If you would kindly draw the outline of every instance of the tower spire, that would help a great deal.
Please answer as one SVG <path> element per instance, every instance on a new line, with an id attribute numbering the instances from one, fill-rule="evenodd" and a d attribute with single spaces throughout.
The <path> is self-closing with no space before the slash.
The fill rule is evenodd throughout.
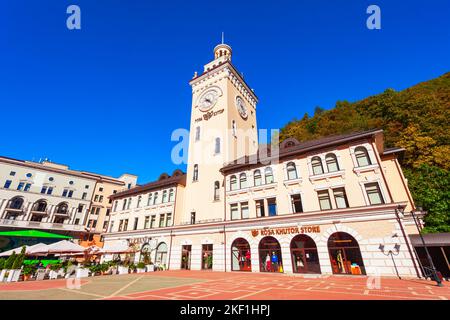
<path id="1" fill-rule="evenodd" d="M 224 44 L 224 33 L 222 30 L 222 39 L 221 44 Z"/>

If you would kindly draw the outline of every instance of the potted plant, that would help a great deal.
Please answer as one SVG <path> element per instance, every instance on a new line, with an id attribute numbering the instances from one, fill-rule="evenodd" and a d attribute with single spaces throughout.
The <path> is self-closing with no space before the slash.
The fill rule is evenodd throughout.
<path id="1" fill-rule="evenodd" d="M 28 281 L 30 279 L 37 269 L 35 265 L 29 264 L 24 266 L 22 271 L 24 276 L 24 281 Z"/>
<path id="2" fill-rule="evenodd" d="M 117 270 L 118 270 L 117 266 L 117 262 L 112 260 L 108 262 L 106 262 L 108 266 L 108 273 L 110 272 L 112 274 L 117 274 Z"/>
<path id="3" fill-rule="evenodd" d="M 145 266 L 147 272 L 154 271 L 154 266 L 151 260 L 150 255 L 147 251 L 143 253 L 143 262 Z"/>
<path id="4" fill-rule="evenodd" d="M 137 265 L 137 273 L 144 273 L 146 271 L 145 267 L 145 263 L 143 262 L 139 262 Z"/>
<path id="5" fill-rule="evenodd" d="M 129 267 L 130 273 L 132 273 L 136 272 L 137 267 L 136 266 L 134 263 L 131 263 Z"/>
<path id="6" fill-rule="evenodd" d="M 91 264 L 90 261 L 85 261 L 82 267 L 77 268 L 76 275 L 77 278 L 86 277 L 90 276 L 89 275 L 89 268 Z"/>
<path id="7" fill-rule="evenodd" d="M 5 278 L 6 269 L 4 268 L 6 260 L 5 258 L 0 258 L 0 282 L 3 282 L 4 276 Z"/>
<path id="8" fill-rule="evenodd" d="M 129 263 L 126 259 L 122 264 L 118 266 L 118 274 L 128 274 L 129 272 Z"/>

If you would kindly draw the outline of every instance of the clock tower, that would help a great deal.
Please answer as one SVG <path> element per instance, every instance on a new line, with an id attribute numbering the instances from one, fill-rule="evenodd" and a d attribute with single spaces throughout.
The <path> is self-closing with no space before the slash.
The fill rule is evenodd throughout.
<path id="1" fill-rule="evenodd" d="M 256 105 L 258 100 L 252 89 L 246 83 L 242 75 L 232 64 L 232 48 L 228 45 L 223 43 L 214 47 L 214 60 L 205 65 L 203 73 L 199 75 L 195 74 L 189 83 L 192 88 L 192 102 L 186 188 L 184 215 L 181 222 L 188 223 L 197 223 L 223 220 L 225 216 L 224 178 L 220 170 L 225 164 L 247 155 L 256 154 L 258 147 L 257 125 L 256 118 Z"/>

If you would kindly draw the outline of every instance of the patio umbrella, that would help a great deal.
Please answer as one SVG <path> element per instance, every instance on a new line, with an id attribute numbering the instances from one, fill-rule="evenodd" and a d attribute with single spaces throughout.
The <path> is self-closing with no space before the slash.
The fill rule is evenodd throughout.
<path id="1" fill-rule="evenodd" d="M 25 254 L 27 256 L 32 256 L 37 255 L 33 253 L 34 250 L 43 248 L 48 246 L 42 243 L 39 243 L 31 246 L 29 246 L 25 245 L 26 249 Z M 0 257 L 3 257 L 12 255 L 13 252 L 17 252 L 15 253 L 18 254 L 21 252 L 23 246 L 20 246 L 20 247 L 13 249 L 0 253 Z"/>
<path id="2" fill-rule="evenodd" d="M 86 248 L 69 241 L 65 240 L 59 242 L 57 242 L 47 246 L 44 248 L 36 250 L 33 250 L 33 253 L 57 254 L 72 253 L 83 253 L 86 249 Z"/>

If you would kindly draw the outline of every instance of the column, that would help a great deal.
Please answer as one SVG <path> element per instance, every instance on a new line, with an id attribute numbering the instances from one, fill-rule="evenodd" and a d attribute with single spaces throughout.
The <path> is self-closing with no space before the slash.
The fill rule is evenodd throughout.
<path id="1" fill-rule="evenodd" d="M 5 210 L 9 200 L 7 199 L 3 199 L 1 200 L 0 209 L 0 218 L 4 219 L 6 215 L 6 211 Z"/>
<path id="2" fill-rule="evenodd" d="M 28 203 L 26 206 L 25 212 L 26 212 L 23 216 L 23 221 L 29 221 L 30 219 L 32 207 L 33 207 L 34 203 Z"/>
<path id="3" fill-rule="evenodd" d="M 52 223 L 54 215 L 56 211 L 56 206 L 54 205 L 50 205 L 50 210 L 46 211 L 48 212 L 49 212 L 48 218 L 47 216 L 45 223 L 46 222 Z"/>

